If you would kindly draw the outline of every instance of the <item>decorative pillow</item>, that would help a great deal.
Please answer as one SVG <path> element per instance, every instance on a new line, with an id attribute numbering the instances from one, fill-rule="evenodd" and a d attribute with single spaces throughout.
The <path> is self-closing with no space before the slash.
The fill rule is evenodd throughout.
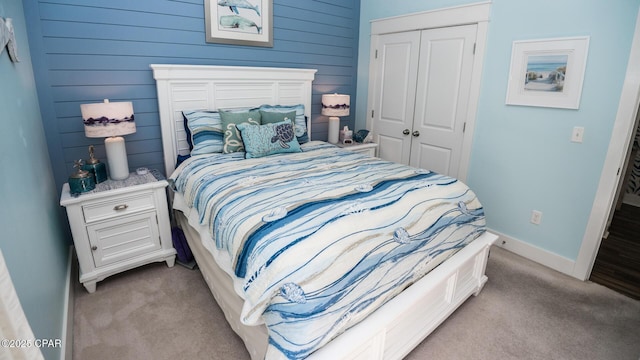
<path id="1" fill-rule="evenodd" d="M 301 152 L 300 146 L 294 133 L 293 124 L 289 119 L 281 122 L 262 125 L 251 125 L 246 123 L 238 124 L 237 127 L 242 134 L 245 148 L 245 158 L 257 158 L 279 153 Z"/>
<path id="2" fill-rule="evenodd" d="M 186 133 L 186 140 L 188 144 L 190 152 L 193 149 L 192 134 L 188 126 L 188 120 L 186 116 L 185 117 L 184 112 L 182 112 L 183 120 L 183 127 Z"/>
<path id="3" fill-rule="evenodd" d="M 188 131 L 192 146 L 191 155 L 211 153 L 221 153 L 223 149 L 223 135 L 221 119 L 219 112 L 215 111 L 193 110 L 186 110 L 182 112 L 187 125 Z"/>
<path id="4" fill-rule="evenodd" d="M 268 111 L 260 110 L 261 118 L 261 122 L 263 125 L 265 124 L 281 122 L 287 119 L 291 120 L 295 130 L 295 121 L 296 113 L 295 111 L 285 112 L 272 112 Z"/>
<path id="5" fill-rule="evenodd" d="M 175 167 L 177 167 L 184 161 L 191 157 L 191 155 L 182 155 L 178 154 L 177 157 Z"/>
<path id="6" fill-rule="evenodd" d="M 261 125 L 261 115 L 259 111 L 251 110 L 253 111 L 247 111 L 221 110 L 222 126 L 224 132 L 223 143 L 223 153 L 229 153 L 245 151 L 242 137 L 236 126 L 245 123 L 255 125 Z"/>
<path id="7" fill-rule="evenodd" d="M 307 132 L 307 127 L 306 118 L 304 114 L 305 109 L 303 104 L 299 104 L 297 105 L 286 106 L 284 105 L 262 105 L 257 109 L 267 112 L 274 112 L 287 113 L 292 111 L 296 111 L 296 114 L 294 124 L 295 134 L 299 143 L 302 144 L 308 142 L 309 140 Z"/>

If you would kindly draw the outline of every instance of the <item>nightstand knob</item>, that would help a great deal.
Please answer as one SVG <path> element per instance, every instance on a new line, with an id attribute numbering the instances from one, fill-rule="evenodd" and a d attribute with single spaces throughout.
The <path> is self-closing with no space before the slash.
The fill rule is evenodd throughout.
<path id="1" fill-rule="evenodd" d="M 95 245 L 94 245 L 90 248 L 94 251 L 96 251 L 97 250 L 97 246 Z"/>
<path id="2" fill-rule="evenodd" d="M 409 129 L 405 129 L 403 132 L 404 135 L 409 135 L 410 134 L 410 130 Z"/>
<path id="3" fill-rule="evenodd" d="M 120 205 L 118 205 L 114 207 L 115 212 L 116 211 L 120 211 L 124 210 L 128 208 L 128 205 L 124 204 Z"/>

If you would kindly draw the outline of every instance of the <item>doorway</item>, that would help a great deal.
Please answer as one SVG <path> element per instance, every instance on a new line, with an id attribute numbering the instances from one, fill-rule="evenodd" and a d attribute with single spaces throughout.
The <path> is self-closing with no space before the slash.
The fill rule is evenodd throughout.
<path id="1" fill-rule="evenodd" d="M 572 271 L 571 275 L 582 280 L 589 279 L 606 229 L 607 221 L 615 203 L 615 196 L 618 185 L 621 181 L 620 172 L 624 165 L 630 142 L 634 135 L 634 130 L 638 127 L 635 121 L 640 105 L 640 78 L 636 75 L 640 73 L 640 9 L 636 18 L 636 23 L 627 68 L 612 134 L 599 182 L 598 187 L 580 249 Z"/>
<path id="2" fill-rule="evenodd" d="M 607 230 L 603 238 L 590 276 L 590 280 L 633 298 L 640 300 L 640 118 L 636 118 L 636 132 L 629 149 L 618 191 Z"/>

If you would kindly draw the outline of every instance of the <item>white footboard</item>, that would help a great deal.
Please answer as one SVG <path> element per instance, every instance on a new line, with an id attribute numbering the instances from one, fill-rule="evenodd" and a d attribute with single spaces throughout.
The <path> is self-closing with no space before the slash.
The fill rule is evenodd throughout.
<path id="1" fill-rule="evenodd" d="M 487 232 L 434 269 L 420 280 L 389 301 L 361 322 L 348 330 L 311 355 L 308 359 L 402 359 L 423 340 L 470 296 L 478 294 L 486 282 L 485 270 L 490 248 L 497 238 L 494 234 Z M 267 334 L 265 326 L 246 326 L 240 322 L 239 315 L 242 308 L 242 300 L 235 294 L 231 280 L 226 273 L 219 269 L 206 249 L 201 245 L 198 232 L 188 225 L 186 218 L 179 212 L 177 218 L 184 231 L 204 278 L 232 328 L 242 339 L 253 360 L 263 359 L 267 348 Z"/>
<path id="2" fill-rule="evenodd" d="M 478 294 L 486 282 L 485 270 L 490 247 L 497 239 L 496 235 L 487 232 L 440 265 L 414 284 L 395 297 L 365 319 L 314 353 L 308 359 L 402 359 L 423 340 L 470 296 Z"/>

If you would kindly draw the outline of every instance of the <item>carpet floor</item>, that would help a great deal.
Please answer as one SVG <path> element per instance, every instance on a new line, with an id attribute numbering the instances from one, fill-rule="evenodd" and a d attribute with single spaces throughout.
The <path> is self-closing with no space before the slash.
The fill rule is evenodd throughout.
<path id="1" fill-rule="evenodd" d="M 593 282 L 582 282 L 549 269 L 494 246 L 487 267 L 488 283 L 479 295 L 468 300 L 405 359 L 439 359 L 574 359 L 587 360 L 591 359 L 640 360 L 640 301 L 629 298 Z M 250 359 L 242 343 L 227 324 L 199 271 L 181 267 L 167 268 L 164 263 L 155 263 L 110 277 L 99 283 L 95 294 L 88 294 L 80 284 L 76 284 L 75 293 L 73 358 L 78 360 L 123 359 L 145 360 L 184 359 Z"/>

